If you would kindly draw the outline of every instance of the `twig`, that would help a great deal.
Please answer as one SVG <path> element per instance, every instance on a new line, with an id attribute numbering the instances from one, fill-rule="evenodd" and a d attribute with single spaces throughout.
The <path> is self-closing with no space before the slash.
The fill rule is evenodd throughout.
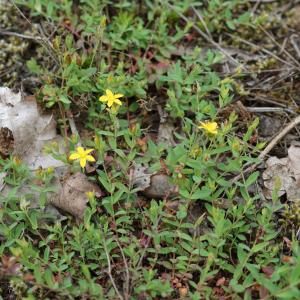
<path id="1" fill-rule="evenodd" d="M 8 31 L 6 31 L 0 30 L 0 35 L 15 36 L 20 38 L 33 40 L 40 41 L 43 39 L 39 37 L 30 36 L 14 32 Z"/>
<path id="2" fill-rule="evenodd" d="M 227 57 L 229 59 L 237 66 L 238 66 L 241 64 L 236 60 L 224 49 L 217 43 L 212 39 L 197 26 L 196 25 L 192 23 L 191 25 L 199 34 L 202 37 L 208 42 L 211 44 Z M 175 7 L 169 3 L 161 0 L 161 3 L 165 4 L 183 19 L 186 23 L 191 23 L 191 21 L 181 13 L 177 11 Z M 244 65 L 243 68 L 245 68 Z"/>
<path id="3" fill-rule="evenodd" d="M 69 152 L 69 148 L 67 140 L 68 138 L 68 132 L 67 127 L 66 116 L 64 108 L 62 104 L 60 103 L 62 102 L 58 102 L 58 105 L 60 113 L 63 123 L 63 125 L 64 129 L 63 134 L 67 149 L 66 148 L 67 152 Z"/>
<path id="4" fill-rule="evenodd" d="M 268 145 L 261 153 L 258 158 L 262 160 L 274 147 L 284 136 L 296 126 L 299 124 L 300 124 L 300 116 L 298 116 L 295 118 L 281 131 Z"/>
<path id="5" fill-rule="evenodd" d="M 272 35 L 261 26 L 259 24 L 259 27 L 271 40 L 280 50 L 281 47 L 279 43 L 278 43 Z M 299 67 L 300 65 L 300 64 L 297 59 L 294 58 L 288 51 L 283 48 L 282 51 Z"/>
<path id="6" fill-rule="evenodd" d="M 260 4 L 261 4 L 262 0 L 256 0 L 255 3 L 255 4 L 251 12 L 252 15 L 254 15 L 256 11 Z"/>
<path id="7" fill-rule="evenodd" d="M 56 56 L 56 53 L 51 44 L 49 40 L 46 40 L 48 39 L 44 37 L 40 37 L 35 39 L 45 47 L 49 54 L 58 66 L 60 66 L 60 62 Z M 18 12 L 26 21 L 31 27 L 32 25 L 31 21 L 24 15 L 24 14 L 16 4 L 14 0 L 11 0 L 11 2 Z"/>
<path id="8" fill-rule="evenodd" d="M 258 95 L 257 97 L 255 94 L 253 98 L 249 98 L 246 100 L 251 101 L 259 101 L 267 103 L 273 104 L 277 106 L 279 106 L 283 108 L 289 108 L 284 104 L 282 103 L 271 99 L 265 98 L 262 96 Z M 252 93 L 251 96 L 253 96 Z"/>
<path id="9" fill-rule="evenodd" d="M 78 138 L 78 142 L 77 145 L 80 146 L 82 145 L 82 142 L 78 131 L 74 120 L 72 116 L 67 111 L 68 119 L 69 123 L 72 134 L 76 136 Z"/>
<path id="10" fill-rule="evenodd" d="M 299 124 L 300 124 L 300 116 L 298 116 L 292 120 L 278 135 L 274 138 L 260 154 L 258 157 L 258 158 L 260 161 L 264 159 L 266 156 L 275 146 L 286 134 Z M 240 174 L 232 179 L 231 182 L 235 182 L 239 180 L 242 176 L 242 174 L 248 173 L 254 171 L 256 167 L 261 163 L 259 162 L 249 167 Z"/>
<path id="11" fill-rule="evenodd" d="M 129 298 L 129 293 L 130 281 L 130 277 L 129 270 L 126 258 L 125 257 L 124 252 L 121 246 L 117 237 L 115 239 L 120 250 L 122 258 L 124 262 L 126 274 L 125 290 L 124 294 L 125 300 L 128 300 Z"/>
<path id="12" fill-rule="evenodd" d="M 300 50 L 298 44 L 295 39 L 298 37 L 299 39 L 299 36 L 295 34 L 292 34 L 290 38 L 292 46 L 293 46 L 297 54 L 298 58 L 300 58 Z"/>
<path id="13" fill-rule="evenodd" d="M 295 74 L 296 76 L 298 72 L 294 71 L 291 71 L 291 72 L 287 74 L 284 76 L 283 76 L 272 84 L 272 88 L 270 89 L 273 89 L 274 92 L 274 87 L 281 82 L 285 80 L 294 76 Z M 283 89 L 283 87 L 280 87 L 280 89 Z"/>
<path id="14" fill-rule="evenodd" d="M 110 259 L 108 251 L 106 246 L 106 242 L 104 239 L 103 243 L 103 247 L 107 258 L 108 269 L 107 272 L 113 286 L 115 291 L 118 296 L 120 300 L 124 300 L 117 287 L 113 277 L 112 275 L 112 271 Z M 104 234 L 102 230 L 101 229 L 103 235 Z"/>
<path id="15" fill-rule="evenodd" d="M 288 108 L 278 107 L 245 107 L 247 111 L 254 113 L 258 113 L 275 112 L 286 112 L 296 115 L 298 114 L 292 110 Z"/>
<path id="16" fill-rule="evenodd" d="M 230 38 L 235 38 L 240 41 L 249 46 L 253 47 L 259 51 L 261 51 L 271 56 L 284 64 L 285 64 L 295 69 L 299 69 L 300 68 L 279 57 L 270 51 L 266 49 L 252 43 L 238 36 L 235 36 L 231 34 L 227 33 L 226 35 L 232 37 Z"/>
<path id="17" fill-rule="evenodd" d="M 197 10 L 196 9 L 192 4 L 191 6 L 192 8 L 195 13 L 201 22 L 204 27 L 207 34 L 210 38 L 211 40 L 212 38 L 212 37 L 210 32 L 207 26 L 207 25 L 199 11 Z"/>

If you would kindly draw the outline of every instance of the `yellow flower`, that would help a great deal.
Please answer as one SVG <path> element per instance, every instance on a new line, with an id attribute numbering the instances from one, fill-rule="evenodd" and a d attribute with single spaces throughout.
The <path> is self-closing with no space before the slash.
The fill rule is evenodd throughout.
<path id="1" fill-rule="evenodd" d="M 22 162 L 20 158 L 16 156 L 14 156 L 13 159 L 13 161 L 17 167 L 18 166 L 21 165 Z"/>
<path id="2" fill-rule="evenodd" d="M 200 122 L 201 125 L 198 127 L 204 129 L 207 133 L 214 134 L 214 135 L 217 134 L 218 124 L 215 122 L 210 122 L 206 121 L 208 122 Z"/>
<path id="3" fill-rule="evenodd" d="M 100 20 L 100 25 L 103 29 L 106 25 L 106 16 L 102 16 Z"/>
<path id="4" fill-rule="evenodd" d="M 83 169 L 86 165 L 86 161 L 95 162 L 95 160 L 93 156 L 89 155 L 94 149 L 86 149 L 85 151 L 83 147 L 77 147 L 76 152 L 72 153 L 69 157 L 70 160 L 75 160 L 79 159 L 80 161 L 80 165 Z"/>
<path id="5" fill-rule="evenodd" d="M 95 195 L 94 191 L 88 191 L 87 193 L 86 191 L 86 195 L 90 201 L 92 199 L 96 196 Z"/>
<path id="6" fill-rule="evenodd" d="M 102 102 L 107 102 L 108 107 L 111 107 L 113 104 L 122 105 L 122 102 L 118 99 L 124 96 L 121 94 L 113 94 L 113 92 L 111 90 L 107 89 L 106 91 L 106 95 L 101 96 L 99 99 Z"/>

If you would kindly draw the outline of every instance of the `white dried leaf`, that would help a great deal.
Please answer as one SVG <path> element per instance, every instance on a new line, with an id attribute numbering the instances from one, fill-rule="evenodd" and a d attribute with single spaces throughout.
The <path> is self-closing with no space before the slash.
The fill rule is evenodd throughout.
<path id="1" fill-rule="evenodd" d="M 132 171 L 131 180 L 131 185 L 136 188 L 138 188 L 142 191 L 149 187 L 151 183 L 151 176 L 154 174 L 149 171 L 148 167 L 144 166 L 140 164 L 136 164 L 133 169 Z"/>
<path id="2" fill-rule="evenodd" d="M 59 167 L 64 165 L 62 162 L 55 159 L 51 156 L 43 153 L 43 148 L 47 143 L 56 141 L 60 147 L 62 152 L 63 150 L 62 144 L 63 144 L 62 138 L 56 134 L 56 123 L 52 116 L 53 115 L 41 115 L 38 109 L 37 103 L 33 100 L 23 100 L 20 93 L 13 93 L 9 88 L 0 88 L 0 128 L 5 127 L 9 128 L 12 131 L 14 139 L 14 154 L 18 155 L 28 166 L 30 170 L 35 170 L 40 167 L 44 168 L 53 167 Z"/>
<path id="3" fill-rule="evenodd" d="M 5 185 L 4 178 L 6 177 L 7 173 L 5 172 L 1 173 L 0 174 L 0 193 L 2 191 Z"/>
<path id="4" fill-rule="evenodd" d="M 288 149 L 288 157 L 280 159 L 276 157 L 271 157 L 267 160 L 266 165 L 266 170 L 263 172 L 262 177 L 264 181 L 264 185 L 267 189 L 265 195 L 266 198 L 271 199 L 272 193 L 276 188 L 278 191 L 278 197 L 286 194 L 288 201 L 300 201 L 300 148 L 298 143 L 294 142 Z"/>
<path id="5" fill-rule="evenodd" d="M 163 174 L 159 174 L 150 171 L 148 167 L 139 164 L 134 166 L 131 177 L 131 185 L 136 188 L 138 188 L 141 193 L 147 198 L 152 199 L 163 199 L 164 197 L 175 196 L 178 192 L 178 187 L 171 183 L 171 178 L 167 175 Z"/>
<path id="6" fill-rule="evenodd" d="M 288 166 L 288 161 L 286 158 L 282 159 L 278 159 L 277 157 L 270 157 L 266 163 L 266 170 L 263 172 L 262 177 L 264 181 L 264 186 L 268 189 L 268 193 L 265 196 L 270 199 L 272 195 L 272 191 L 278 188 L 278 196 L 284 195 L 289 188 L 293 185 L 293 178 L 291 178 L 290 173 Z"/>
<path id="7" fill-rule="evenodd" d="M 292 172 L 295 179 L 298 187 L 300 186 L 300 145 L 298 145 L 294 143 L 289 147 L 288 151 L 289 167 Z"/>
<path id="8" fill-rule="evenodd" d="M 163 143 L 168 147 L 173 147 L 177 144 L 176 143 L 174 140 L 173 134 L 175 131 L 174 125 L 170 122 L 161 123 L 163 122 L 161 122 L 159 126 L 157 139 L 157 143 Z"/>

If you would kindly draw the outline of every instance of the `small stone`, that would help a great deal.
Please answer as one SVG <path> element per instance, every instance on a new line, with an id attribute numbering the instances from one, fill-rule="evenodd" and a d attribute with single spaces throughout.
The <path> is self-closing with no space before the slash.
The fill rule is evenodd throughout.
<path id="1" fill-rule="evenodd" d="M 151 175 L 150 186 L 143 191 L 143 195 L 149 198 L 159 199 L 171 197 L 177 195 L 178 191 L 178 187 L 170 182 L 170 177 L 164 174 L 156 174 L 152 176 Z"/>

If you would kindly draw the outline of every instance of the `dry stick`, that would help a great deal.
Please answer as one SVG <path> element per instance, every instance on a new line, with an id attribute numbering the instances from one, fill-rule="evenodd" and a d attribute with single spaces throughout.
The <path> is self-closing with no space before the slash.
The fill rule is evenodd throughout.
<path id="1" fill-rule="evenodd" d="M 48 40 L 43 37 L 39 37 L 35 39 L 38 41 L 45 47 L 49 54 L 58 66 L 60 66 L 60 62 L 59 61 L 55 56 L 56 54 L 51 44 Z M 23 18 L 24 18 L 29 25 L 32 26 L 32 24 L 30 21 L 23 13 L 15 3 L 14 0 L 10 0 L 10 1 L 16 9 L 21 16 Z"/>
<path id="2" fill-rule="evenodd" d="M 269 55 L 276 59 L 284 64 L 288 65 L 289 66 L 294 69 L 299 69 L 299 67 L 297 67 L 294 65 L 288 62 L 283 59 L 282 59 L 270 51 L 266 49 L 252 43 L 238 36 L 234 36 L 231 34 L 226 33 L 228 34 L 225 35 L 232 37 L 230 38 L 235 38 L 240 41 L 249 46 L 255 47 L 256 49 Z"/>
<path id="3" fill-rule="evenodd" d="M 261 159 L 263 159 L 274 147 L 287 133 L 300 123 L 300 116 L 298 116 L 295 118 L 281 131 L 268 145 L 261 153 L 258 158 Z"/>
<path id="4" fill-rule="evenodd" d="M 248 112 L 257 113 L 275 112 L 287 112 L 291 114 L 298 115 L 297 113 L 292 110 L 288 108 L 278 107 L 245 107 L 245 108 Z"/>
<path id="5" fill-rule="evenodd" d="M 300 116 L 298 116 L 292 120 L 278 135 L 274 138 L 260 154 L 258 157 L 261 160 L 263 160 L 266 156 L 282 138 L 291 130 L 300 123 Z M 230 181 L 235 182 L 238 180 L 242 177 L 242 174 L 250 172 L 254 170 L 260 163 L 259 161 L 259 163 L 255 163 L 255 164 L 249 167 L 245 170 L 244 169 L 243 173 L 235 177 Z"/>
<path id="6" fill-rule="evenodd" d="M 257 9 L 261 3 L 262 0 L 258 0 L 254 2 L 256 3 L 255 4 L 251 12 L 252 15 L 254 15 Z"/>
<path id="7" fill-rule="evenodd" d="M 118 237 L 116 237 L 115 240 L 117 243 L 120 250 L 123 261 L 125 266 L 126 278 L 125 286 L 125 290 L 124 294 L 125 300 L 128 300 L 129 298 L 130 281 L 130 277 L 129 270 L 126 258 L 125 257 L 124 252 L 119 242 Z"/>
<path id="8" fill-rule="evenodd" d="M 210 32 L 207 26 L 207 25 L 199 11 L 192 5 L 193 6 L 191 6 L 194 12 L 197 16 L 201 22 L 204 27 L 207 34 L 210 38 L 211 40 L 212 38 L 212 37 Z"/>
<path id="9" fill-rule="evenodd" d="M 72 116 L 70 114 L 68 117 L 69 124 L 72 134 L 78 138 L 77 146 L 82 146 L 82 143 L 81 138 L 78 131 L 74 120 Z"/>
<path id="10" fill-rule="evenodd" d="M 273 86 L 274 87 L 280 83 L 281 82 L 289 78 L 294 78 L 292 77 L 300 72 L 298 71 L 291 71 L 290 73 L 286 75 L 274 82 L 272 86 L 273 92 L 274 92 L 275 87 L 274 89 Z M 277 87 L 277 91 L 279 89 L 283 89 L 283 87 L 279 87 L 278 89 Z"/>
<path id="11" fill-rule="evenodd" d="M 192 23 L 192 25 L 191 25 L 202 37 L 216 48 L 228 58 L 237 66 L 241 64 L 236 60 L 224 49 L 217 43 L 201 30 L 199 27 Z M 191 23 L 191 21 L 181 13 L 176 10 L 170 3 L 161 1 L 162 3 L 167 5 L 171 9 L 187 23 Z M 245 68 L 244 65 L 243 68 Z"/>
<path id="12" fill-rule="evenodd" d="M 297 54 L 298 58 L 300 58 L 300 50 L 298 44 L 295 39 L 295 38 L 299 37 L 295 34 L 292 34 L 290 38 L 292 46 L 293 46 Z"/>
<path id="13" fill-rule="evenodd" d="M 274 100 L 266 98 L 265 98 L 262 96 L 256 96 L 251 94 L 249 95 L 254 97 L 252 98 L 248 98 L 247 101 L 256 101 L 254 102 L 258 101 L 272 104 L 278 106 L 283 107 L 281 108 L 286 108 L 290 109 L 287 105 L 280 102 L 278 102 Z"/>
<path id="14" fill-rule="evenodd" d="M 40 41 L 43 39 L 39 37 L 30 36 L 22 34 L 16 32 L 6 31 L 0 30 L 0 35 L 15 36 L 20 38 L 33 40 Z"/>
<path id="15" fill-rule="evenodd" d="M 260 25 L 259 27 L 271 40 L 279 49 L 281 48 L 280 44 L 276 41 L 272 35 L 262 27 Z M 282 49 L 285 54 L 286 54 L 299 68 L 300 64 L 297 59 L 294 58 L 287 50 L 283 49 Z"/>
<path id="16" fill-rule="evenodd" d="M 104 239 L 103 246 L 107 259 L 108 268 L 107 272 L 113 286 L 115 291 L 118 296 L 120 300 L 124 300 L 118 289 L 116 284 L 112 275 L 112 271 L 110 259 L 106 244 L 106 242 Z M 101 229 L 103 235 L 104 234 L 102 230 Z"/>

